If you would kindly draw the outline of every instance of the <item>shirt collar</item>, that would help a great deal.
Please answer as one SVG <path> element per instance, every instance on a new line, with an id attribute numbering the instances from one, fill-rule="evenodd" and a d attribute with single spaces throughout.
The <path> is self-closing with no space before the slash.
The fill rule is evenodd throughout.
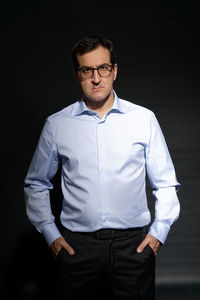
<path id="1" fill-rule="evenodd" d="M 84 114 L 86 113 L 87 115 L 90 111 L 87 107 L 83 99 L 79 100 L 74 107 L 73 112 L 72 110 L 72 115 L 76 116 L 79 115 Z M 109 112 L 114 111 L 120 113 L 125 113 L 125 111 L 123 105 L 121 105 L 120 100 L 117 95 L 115 91 L 113 91 L 114 93 L 114 102 L 112 107 Z"/>
<path id="2" fill-rule="evenodd" d="M 89 110 L 85 104 L 84 100 L 82 98 L 81 100 L 77 102 L 74 106 L 72 113 L 72 115 L 76 116 L 79 115 L 86 113 L 90 112 L 89 111 Z"/>

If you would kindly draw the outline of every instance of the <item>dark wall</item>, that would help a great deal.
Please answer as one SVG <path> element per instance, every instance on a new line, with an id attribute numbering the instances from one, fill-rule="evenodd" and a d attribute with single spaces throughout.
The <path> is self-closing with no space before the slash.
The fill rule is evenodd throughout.
<path id="1" fill-rule="evenodd" d="M 118 50 L 119 72 L 115 87 L 118 96 L 151 109 L 155 112 L 165 135 L 175 166 L 178 179 L 182 185 L 178 194 L 181 204 L 181 216 L 172 229 L 165 245 L 161 250 L 157 259 L 157 284 L 161 286 L 166 284 L 195 285 L 200 284 L 200 262 L 199 258 L 200 244 L 200 203 L 199 199 L 200 151 L 199 133 L 200 135 L 199 108 L 200 87 L 199 78 L 200 60 L 199 56 L 200 40 L 199 1 L 159 1 L 154 2 L 132 1 L 103 1 L 97 2 L 89 1 L 45 1 L 7 1 L 1 5 L 1 11 L 3 50 L 3 86 L 1 92 L 1 119 L 2 143 L 1 148 L 2 186 L 0 231 L 1 235 L 0 276 L 2 291 L 8 295 L 12 294 L 22 299 L 38 299 L 47 289 L 53 294 L 53 283 L 54 261 L 43 239 L 27 220 L 23 194 L 23 182 L 42 127 L 46 117 L 80 98 L 81 94 L 72 74 L 71 49 L 74 43 L 84 35 L 92 33 L 102 34 L 114 40 Z M 52 194 L 52 204 L 56 211 L 60 205 L 53 202 L 55 194 L 59 193 L 58 185 L 59 175 L 54 180 L 56 189 Z M 153 200 L 148 189 L 150 205 L 152 208 Z"/>

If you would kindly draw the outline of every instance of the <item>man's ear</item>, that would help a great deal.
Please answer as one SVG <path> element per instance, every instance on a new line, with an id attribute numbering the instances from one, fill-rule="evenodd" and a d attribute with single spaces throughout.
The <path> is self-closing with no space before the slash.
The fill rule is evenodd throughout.
<path id="1" fill-rule="evenodd" d="M 114 79 L 115 81 L 117 77 L 118 65 L 116 64 L 114 64 Z"/>

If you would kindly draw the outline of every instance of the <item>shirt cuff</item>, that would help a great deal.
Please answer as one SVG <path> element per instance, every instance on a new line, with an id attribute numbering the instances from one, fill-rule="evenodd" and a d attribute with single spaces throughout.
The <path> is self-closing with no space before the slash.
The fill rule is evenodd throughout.
<path id="1" fill-rule="evenodd" d="M 169 232 L 170 228 L 169 226 L 163 223 L 156 221 L 154 221 L 151 226 L 149 231 L 149 235 L 150 234 L 160 241 L 163 245 L 165 243 L 167 236 Z"/>
<path id="2" fill-rule="evenodd" d="M 56 223 L 52 223 L 47 225 L 43 228 L 42 233 L 46 241 L 49 246 L 58 238 L 62 236 L 57 227 L 55 224 Z"/>

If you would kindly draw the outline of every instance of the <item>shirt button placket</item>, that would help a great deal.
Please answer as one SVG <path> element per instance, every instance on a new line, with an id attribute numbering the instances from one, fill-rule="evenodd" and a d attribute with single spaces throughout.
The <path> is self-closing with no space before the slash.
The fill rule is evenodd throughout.
<path id="1" fill-rule="evenodd" d="M 99 122 L 97 126 L 97 130 L 98 148 L 98 157 L 99 169 L 99 173 L 100 185 L 99 190 L 101 205 L 101 220 L 104 227 L 106 222 L 108 222 L 108 216 L 106 204 L 108 200 L 107 197 L 108 196 L 107 189 L 106 170 L 105 160 L 106 156 L 105 150 L 105 122 Z"/>

